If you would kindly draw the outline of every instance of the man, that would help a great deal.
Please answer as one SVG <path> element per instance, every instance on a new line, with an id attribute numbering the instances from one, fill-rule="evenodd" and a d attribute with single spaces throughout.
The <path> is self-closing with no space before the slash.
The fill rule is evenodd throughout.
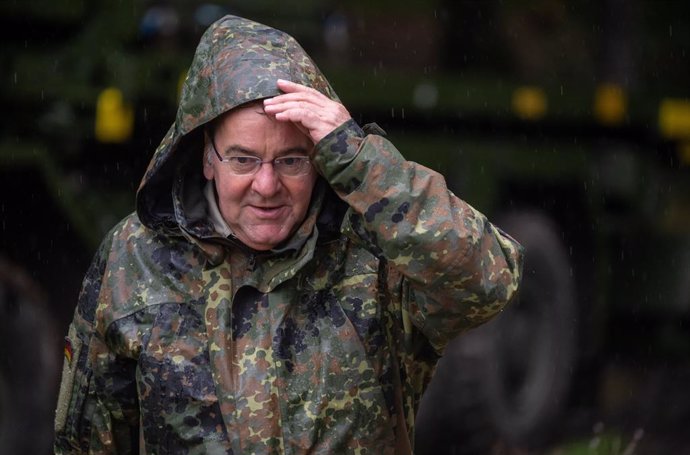
<path id="1" fill-rule="evenodd" d="M 350 117 L 319 70 L 291 37 L 268 27 L 230 15 L 212 25 L 201 40 L 184 87 L 177 118 L 155 154 L 138 190 L 136 212 L 124 219 L 106 238 L 87 274 L 68 338 L 68 352 L 56 418 L 56 453 L 108 453 L 339 454 L 344 453 L 401 454 L 412 453 L 415 409 L 447 340 L 495 315 L 515 294 L 519 281 L 520 247 L 467 204 L 449 192 L 441 175 L 404 159 L 390 142 L 377 134 L 366 134 Z"/>

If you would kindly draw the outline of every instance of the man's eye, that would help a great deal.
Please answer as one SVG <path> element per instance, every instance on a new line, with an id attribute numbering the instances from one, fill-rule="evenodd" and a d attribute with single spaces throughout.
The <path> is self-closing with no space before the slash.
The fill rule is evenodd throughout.
<path id="1" fill-rule="evenodd" d="M 296 156 L 298 157 L 285 157 L 278 160 L 281 166 L 288 168 L 298 168 L 303 166 L 308 160 L 306 157 Z"/>
<path id="2" fill-rule="evenodd" d="M 297 165 L 301 162 L 300 158 L 292 157 L 286 157 L 281 159 L 281 160 L 284 165 L 289 167 Z"/>
<path id="3" fill-rule="evenodd" d="M 238 164 L 242 165 L 253 164 L 255 160 L 254 158 L 250 157 L 239 156 L 237 157 L 232 157 L 233 160 Z"/>

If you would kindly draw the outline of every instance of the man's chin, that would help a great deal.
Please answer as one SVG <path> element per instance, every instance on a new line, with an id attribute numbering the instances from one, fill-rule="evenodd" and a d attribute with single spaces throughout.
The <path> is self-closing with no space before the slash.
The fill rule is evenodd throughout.
<path id="1" fill-rule="evenodd" d="M 261 232 L 255 232 L 248 235 L 237 235 L 238 239 L 251 248 L 260 251 L 266 251 L 273 248 L 285 240 L 288 236 L 286 232 L 282 229 L 273 229 L 271 230 L 264 230 Z"/>

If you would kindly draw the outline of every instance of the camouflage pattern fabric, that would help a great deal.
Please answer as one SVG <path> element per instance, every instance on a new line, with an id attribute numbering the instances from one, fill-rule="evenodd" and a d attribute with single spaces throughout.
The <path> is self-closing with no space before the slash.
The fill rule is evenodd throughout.
<path id="1" fill-rule="evenodd" d="M 175 124 L 156 152 L 138 193 L 137 211 L 118 224 L 105 239 L 86 277 L 69 335 L 71 358 L 66 359 L 56 418 L 56 453 L 236 454 L 408 454 L 412 452 L 415 411 L 438 358 L 449 339 L 495 316 L 516 293 L 520 276 L 521 248 L 482 215 L 451 193 L 440 174 L 404 159 L 391 143 L 377 134 L 366 135 L 354 121 L 346 122 L 316 145 L 315 167 L 320 174 L 307 217 L 292 238 L 266 254 L 250 250 L 233 238 L 222 238 L 214 232 L 202 194 L 200 126 L 245 101 L 276 95 L 275 80 L 279 77 L 300 81 L 336 98 L 320 72 L 289 36 L 241 18 L 227 17 L 212 26 L 202 40 L 190 72 Z"/>

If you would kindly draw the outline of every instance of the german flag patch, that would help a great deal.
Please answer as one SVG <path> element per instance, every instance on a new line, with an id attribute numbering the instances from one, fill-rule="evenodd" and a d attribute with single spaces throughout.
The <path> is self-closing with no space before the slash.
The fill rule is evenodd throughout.
<path id="1" fill-rule="evenodd" d="M 72 362 L 73 354 L 73 350 L 72 343 L 69 337 L 65 337 L 64 354 L 64 356 L 69 366 L 71 366 Z"/>

